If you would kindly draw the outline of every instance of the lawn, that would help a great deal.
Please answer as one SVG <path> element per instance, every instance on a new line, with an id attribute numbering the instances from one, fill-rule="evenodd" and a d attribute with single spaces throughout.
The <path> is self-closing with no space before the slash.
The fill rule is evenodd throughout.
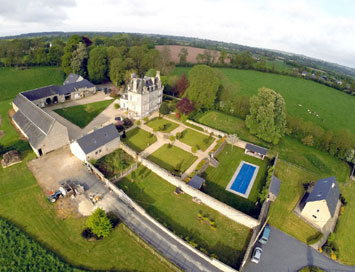
<path id="1" fill-rule="evenodd" d="M 172 131 L 178 127 L 180 125 L 171 121 L 158 117 L 150 120 L 145 124 L 150 127 L 154 130 L 159 131 L 166 133 L 168 133 Z"/>
<path id="2" fill-rule="evenodd" d="M 217 255 L 218 259 L 233 267 L 237 267 L 241 261 L 246 246 L 249 239 L 249 229 L 230 220 L 214 210 L 204 205 L 200 205 L 193 202 L 190 196 L 186 194 L 174 195 L 175 187 L 170 184 L 146 168 L 141 167 L 136 170 L 135 180 L 132 184 L 129 177 L 121 180 L 116 185 L 122 189 L 148 212 L 148 213 L 181 237 L 199 245 L 209 253 Z M 208 215 L 207 217 L 214 220 L 216 228 L 215 230 L 211 229 L 209 223 L 199 221 L 198 213 Z"/>
<path id="3" fill-rule="evenodd" d="M 155 135 L 137 127 L 131 130 L 129 130 L 126 134 L 126 138 L 122 138 L 122 141 L 137 152 L 141 152 L 149 146 L 157 141 L 157 139 Z"/>
<path id="4" fill-rule="evenodd" d="M 291 116 L 298 117 L 311 121 L 327 129 L 336 130 L 341 130 L 345 128 L 355 134 L 355 119 L 351 113 L 355 107 L 355 97 L 349 95 L 337 90 L 315 82 L 301 78 L 261 72 L 250 70 L 243 70 L 224 68 L 218 68 L 226 77 L 232 83 L 237 82 L 236 87 L 232 94 L 228 96 L 228 99 L 236 99 L 240 96 L 250 96 L 255 95 L 260 87 L 265 87 L 270 88 L 280 93 L 285 98 L 287 111 Z M 190 68 L 182 67 L 177 67 L 174 71 L 175 74 L 188 73 Z M 311 112 L 315 112 L 321 117 L 319 118 L 314 114 L 308 114 L 308 108 Z"/>
<path id="5" fill-rule="evenodd" d="M 114 100 L 103 100 L 105 101 L 101 101 L 83 105 L 81 105 L 65 108 L 54 110 L 55 112 L 68 120 L 81 128 L 83 128 L 87 125 L 98 115 L 110 105 L 113 101 Z"/>
<path id="6" fill-rule="evenodd" d="M 167 143 L 147 157 L 150 160 L 171 172 L 183 173 L 193 164 L 197 157 L 173 145 L 171 146 L 170 147 Z"/>
<path id="7" fill-rule="evenodd" d="M 220 165 L 216 168 L 209 166 L 202 176 L 206 179 L 206 185 L 204 189 L 205 193 L 206 193 L 223 202 L 243 212 L 255 217 L 258 216 L 260 207 L 254 205 L 258 199 L 258 194 L 262 187 L 266 177 L 266 171 L 268 160 L 261 160 L 245 154 L 243 149 L 229 145 L 227 145 L 217 157 Z M 260 166 L 259 170 L 253 186 L 250 192 L 248 199 L 226 191 L 226 187 L 236 170 L 242 160 Z"/>
<path id="8" fill-rule="evenodd" d="M 115 229 L 109 237 L 97 242 L 89 242 L 81 237 L 81 232 L 84 228 L 85 218 L 68 218 L 64 220 L 56 216 L 54 206 L 48 202 L 32 174 L 27 167 L 26 162 L 36 157 L 27 144 L 20 140 L 16 132 L 11 125 L 7 112 L 11 107 L 10 101 L 0 101 L 0 113 L 3 117 L 2 124 L 0 129 L 5 131 L 5 136 L 0 139 L 0 143 L 5 149 L 14 148 L 22 150 L 23 162 L 4 169 L 0 167 L 0 216 L 15 224 L 32 238 L 70 264 L 79 267 L 94 270 L 99 270 L 160 271 L 169 271 L 168 267 L 136 241 L 122 225 Z"/>
<path id="9" fill-rule="evenodd" d="M 59 85 L 63 84 L 64 78 L 64 74 L 59 67 L 32 67 L 28 69 L 24 70 L 14 68 L 4 67 L 0 67 L 0 101 L 14 98 L 20 92 L 37 88 L 54 84 Z"/>
<path id="10" fill-rule="evenodd" d="M 204 151 L 213 143 L 214 139 L 213 137 L 210 137 L 206 135 L 195 131 L 196 130 L 189 129 L 185 129 L 182 133 L 181 138 L 177 139 L 180 141 L 192 147 L 199 147 L 196 149 L 200 149 Z"/>

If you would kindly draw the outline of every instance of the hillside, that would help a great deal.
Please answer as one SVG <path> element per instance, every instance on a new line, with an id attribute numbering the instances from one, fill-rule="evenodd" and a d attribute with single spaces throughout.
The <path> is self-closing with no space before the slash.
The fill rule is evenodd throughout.
<path id="1" fill-rule="evenodd" d="M 286 107 L 288 112 L 291 116 L 298 117 L 311 121 L 321 126 L 326 129 L 335 130 L 342 130 L 346 129 L 355 134 L 355 97 L 346 94 L 329 87 L 322 85 L 312 81 L 299 78 L 249 70 L 243 70 L 223 68 L 215 68 L 224 74 L 227 80 L 234 83 L 234 88 L 232 93 L 224 96 L 230 99 L 235 99 L 239 96 L 251 96 L 257 93 L 258 88 L 263 87 L 267 87 L 273 89 L 281 94 L 284 98 L 286 102 Z M 175 74 L 189 73 L 190 68 L 178 67 L 174 71 Z"/>

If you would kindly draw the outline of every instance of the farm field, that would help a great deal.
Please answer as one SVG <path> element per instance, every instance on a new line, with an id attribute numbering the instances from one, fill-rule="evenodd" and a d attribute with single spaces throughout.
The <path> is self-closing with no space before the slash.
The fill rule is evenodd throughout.
<path id="1" fill-rule="evenodd" d="M 234 267 L 238 267 L 242 257 L 249 238 L 249 229 L 236 223 L 210 208 L 204 205 L 200 205 L 192 201 L 191 197 L 186 194 L 174 195 L 175 187 L 170 184 L 146 168 L 141 167 L 136 170 L 136 177 L 134 182 L 131 182 L 129 176 L 119 181 L 116 185 L 123 190 L 139 204 L 152 216 L 180 236 L 186 238 L 193 243 L 197 244 L 211 254 L 217 255 L 218 259 Z M 206 221 L 202 222 L 198 215 L 199 213 L 207 217 L 215 222 L 216 230 L 211 229 L 210 223 Z"/>
<path id="2" fill-rule="evenodd" d="M 152 144 L 157 141 L 157 140 L 156 136 L 144 130 L 137 127 L 131 130 L 126 133 L 126 138 L 122 138 L 122 141 L 137 152 L 141 152 L 145 149 Z"/>
<path id="3" fill-rule="evenodd" d="M 214 139 L 213 137 L 210 137 L 206 135 L 195 131 L 196 130 L 188 129 L 184 129 L 186 130 L 182 131 L 182 137 L 178 139 L 180 141 L 192 147 L 196 147 L 197 146 L 203 151 L 204 151 L 213 143 Z"/>
<path id="4" fill-rule="evenodd" d="M 235 99 L 239 96 L 251 96 L 257 93 L 258 89 L 262 87 L 270 88 L 280 93 L 285 98 L 287 112 L 292 116 L 301 118 L 315 123 L 326 129 L 335 130 L 339 130 L 348 129 L 350 132 L 355 133 L 355 116 L 354 112 L 355 104 L 355 97 L 344 93 L 337 90 L 312 81 L 299 78 L 249 70 L 242 70 L 226 68 L 215 68 L 223 73 L 230 82 L 238 82 L 238 86 L 233 93 L 228 95 L 229 99 Z M 187 73 L 192 68 L 178 67 L 174 71 L 175 74 Z M 310 110 L 311 114 L 307 112 Z M 318 114 L 319 118 L 315 115 Z"/>
<path id="5" fill-rule="evenodd" d="M 178 127 L 179 125 L 174 122 L 161 118 L 157 117 L 150 120 L 146 123 L 145 124 L 150 127 L 154 130 L 159 131 L 166 133 L 168 133 L 172 131 Z"/>
<path id="6" fill-rule="evenodd" d="M 216 168 L 209 166 L 202 176 L 206 179 L 206 184 L 204 188 L 204 192 L 225 203 L 239 210 L 252 216 L 258 216 L 260 207 L 256 207 L 255 203 L 258 199 L 258 194 L 262 187 L 266 177 L 266 171 L 268 160 L 261 160 L 245 154 L 243 149 L 230 145 L 226 145 L 222 151 L 217 157 L 220 165 Z M 248 199 L 226 191 L 226 187 L 230 181 L 234 173 L 242 160 L 259 166 L 260 168 L 249 195 Z"/>
<path id="7" fill-rule="evenodd" d="M 66 108 L 58 109 L 54 110 L 55 112 L 81 128 L 83 128 L 87 125 L 98 115 L 110 105 L 114 100 L 105 100 L 84 105 L 80 105 Z"/>
<path id="8" fill-rule="evenodd" d="M 24 70 L 14 68 L 2 67 L 0 69 L 0 100 L 5 100 L 14 98 L 17 94 L 23 91 L 29 90 L 54 84 L 59 85 L 63 84 L 64 78 L 64 74 L 59 67 L 32 67 L 28 69 Z"/>
<path id="9" fill-rule="evenodd" d="M 190 167 L 197 158 L 197 157 L 173 145 L 169 147 L 170 145 L 166 144 L 148 156 L 148 159 L 169 171 L 175 173 L 173 172 L 183 173 Z"/>

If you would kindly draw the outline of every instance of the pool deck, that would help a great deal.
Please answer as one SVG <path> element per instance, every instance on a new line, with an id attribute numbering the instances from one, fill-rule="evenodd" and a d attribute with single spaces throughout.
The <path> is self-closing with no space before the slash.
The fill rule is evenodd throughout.
<path id="1" fill-rule="evenodd" d="M 249 198 L 248 197 L 253 186 L 255 180 L 257 176 L 259 170 L 259 166 L 248 162 L 242 161 L 241 161 L 237 169 L 231 179 L 226 188 L 226 190 L 230 192 L 245 198 Z M 239 173 L 241 169 L 244 164 L 247 164 L 252 166 L 256 168 L 255 169 L 252 177 L 250 181 L 247 189 L 245 193 L 244 194 L 236 191 L 232 189 L 231 188 L 235 181 L 235 180 Z"/>

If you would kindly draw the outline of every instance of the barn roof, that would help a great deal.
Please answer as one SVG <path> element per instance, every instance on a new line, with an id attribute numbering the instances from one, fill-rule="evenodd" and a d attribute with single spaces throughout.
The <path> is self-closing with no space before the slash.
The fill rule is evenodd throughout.
<path id="1" fill-rule="evenodd" d="M 66 79 L 65 80 L 63 84 L 64 85 L 71 84 L 69 83 L 74 83 L 80 80 L 80 77 L 82 80 L 82 77 L 81 76 L 76 74 L 70 73 Z"/>
<path id="2" fill-rule="evenodd" d="M 96 130 L 76 140 L 79 145 L 86 155 L 93 151 L 105 145 L 115 139 L 120 137 L 120 136 L 117 130 L 113 124 L 111 124 Z"/>
<path id="3" fill-rule="evenodd" d="M 248 143 L 246 145 L 246 149 L 247 149 L 254 152 L 264 155 L 266 155 L 268 150 L 268 149 L 252 144 Z"/>
<path id="4" fill-rule="evenodd" d="M 333 216 L 339 199 L 340 193 L 339 188 L 337 184 L 336 178 L 333 176 L 332 177 L 324 178 L 317 181 L 312 191 L 309 195 L 306 201 L 307 202 L 317 201 L 322 200 L 326 200 L 331 216 Z"/>
<path id="5" fill-rule="evenodd" d="M 271 179 L 269 188 L 269 192 L 273 194 L 277 197 L 279 193 L 281 183 L 280 179 L 279 179 L 275 176 L 273 175 Z"/>
<path id="6" fill-rule="evenodd" d="M 54 95 L 58 93 L 58 86 L 54 85 L 50 85 L 50 86 L 43 87 L 27 91 L 21 93 L 23 94 L 23 95 L 31 101 Z"/>
<path id="7" fill-rule="evenodd" d="M 77 82 L 71 83 L 65 84 L 67 85 L 58 86 L 58 94 L 61 95 L 62 95 L 73 92 L 77 89 L 84 88 L 90 88 L 95 87 L 95 85 L 89 81 L 85 79 L 82 80 Z"/>

